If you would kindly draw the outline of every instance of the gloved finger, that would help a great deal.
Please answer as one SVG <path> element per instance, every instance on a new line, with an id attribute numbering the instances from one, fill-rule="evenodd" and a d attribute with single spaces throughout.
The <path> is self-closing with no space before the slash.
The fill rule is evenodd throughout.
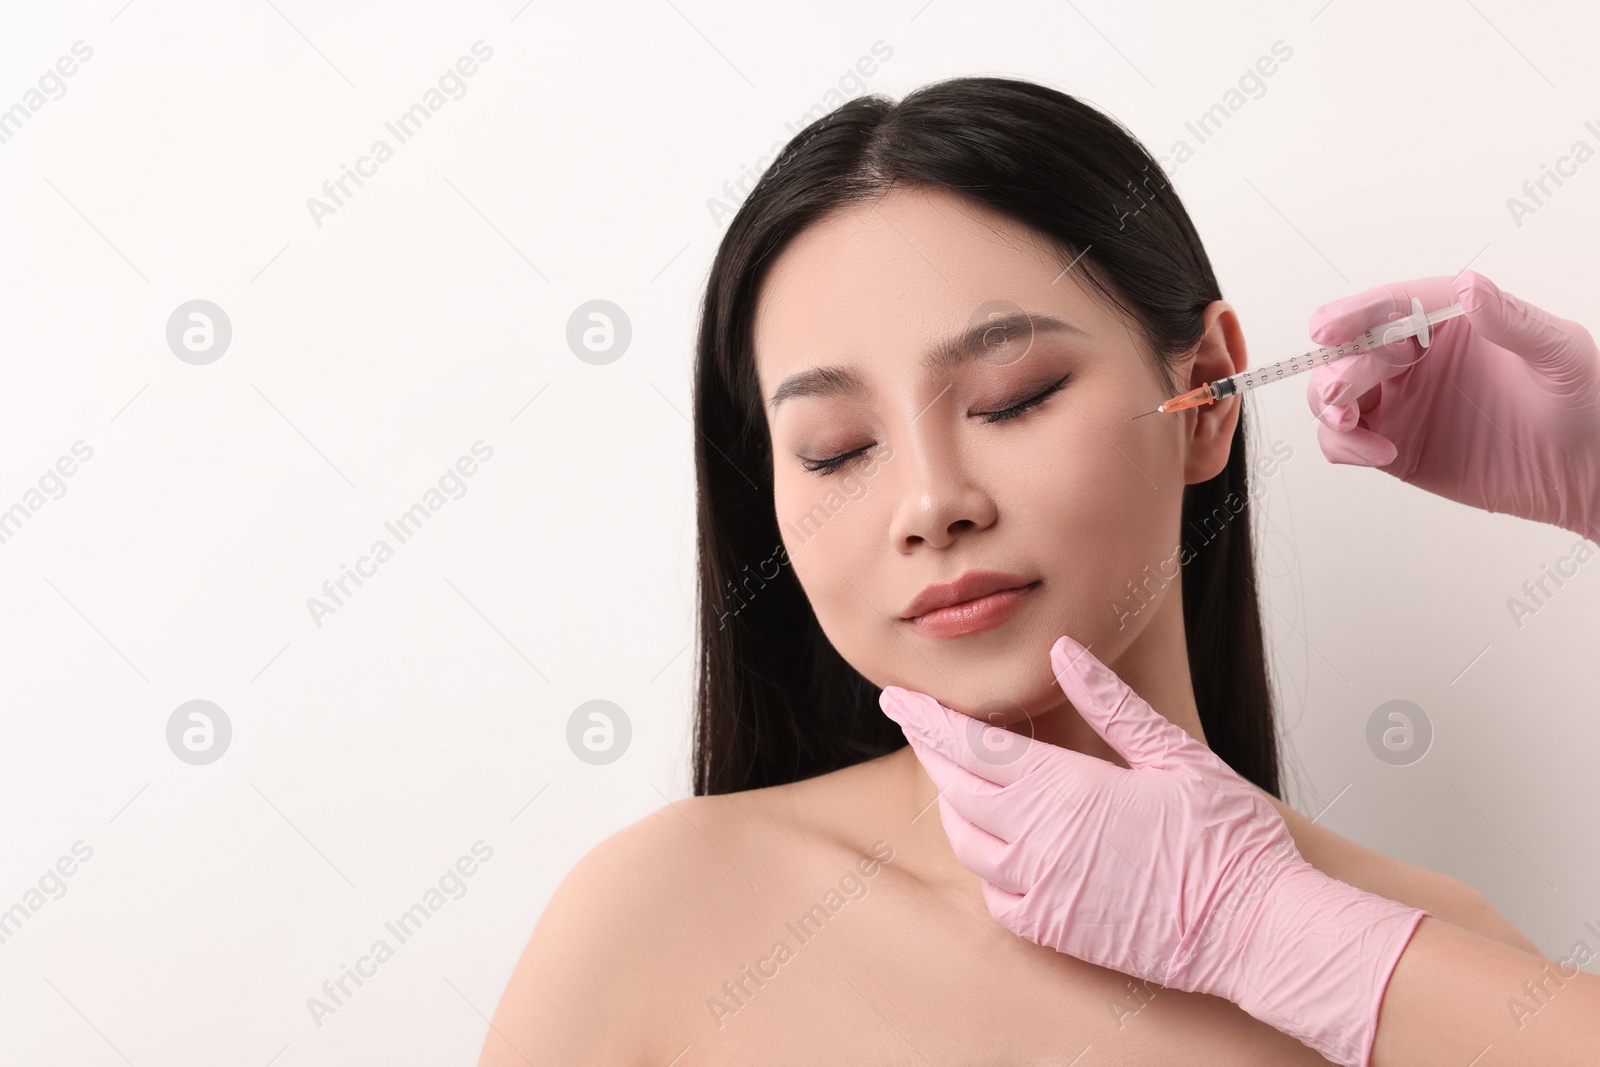
<path id="1" fill-rule="evenodd" d="M 926 745 L 982 778 L 1003 785 L 1015 780 L 1026 771 L 1026 759 L 996 759 L 991 753 L 1009 751 L 1019 738 L 1007 731 L 946 707 L 932 697 L 913 690 L 891 685 L 884 688 L 879 697 L 880 708 L 904 730 L 909 738 L 915 733 Z"/>
<path id="2" fill-rule="evenodd" d="M 1028 888 L 1021 883 L 1020 874 L 1014 869 L 1015 857 L 1007 844 L 967 820 L 941 795 L 938 801 L 942 822 L 953 851 L 963 867 L 982 878 L 1012 892 L 1023 893 Z"/>
<path id="3" fill-rule="evenodd" d="M 940 797 L 967 821 L 1005 843 L 1014 843 L 1026 834 L 1027 817 L 1031 807 L 1026 797 L 1019 799 L 1017 791 L 1036 789 L 1034 782 L 1021 777 L 1009 785 L 999 785 L 970 771 L 929 747 L 919 736 L 907 735 L 913 751 L 931 779 L 940 789 Z M 1087 796 L 1107 787 L 1108 775 L 1126 773 L 1101 759 L 1024 737 L 1019 739 L 1025 746 L 1037 746 L 1052 759 L 1065 762 L 1072 768 L 1051 786 L 1060 798 L 1059 803 L 1051 802 L 1066 817 L 1071 817 Z"/>
<path id="4" fill-rule="evenodd" d="M 1386 286 L 1374 286 L 1359 293 L 1340 298 L 1320 306 L 1312 312 L 1308 325 L 1309 336 L 1319 345 L 1336 345 L 1361 335 L 1375 324 L 1389 320 L 1395 314 L 1409 313 L 1409 298 L 1402 304 L 1399 297 Z"/>
<path id="5" fill-rule="evenodd" d="M 1333 425 L 1343 416 L 1340 409 L 1346 406 L 1353 408 L 1363 396 L 1383 382 L 1405 371 L 1408 367 L 1397 362 L 1386 352 L 1362 352 L 1319 367 L 1312 371 L 1307 388 L 1307 400 L 1312 411 L 1324 424 Z"/>
<path id="6" fill-rule="evenodd" d="M 1401 374 L 1422 359 L 1426 350 L 1415 335 L 1385 343 L 1384 325 L 1412 313 L 1412 298 L 1419 300 L 1425 310 L 1435 311 L 1457 301 L 1453 279 L 1441 276 L 1377 286 L 1319 307 L 1310 317 L 1310 335 L 1319 345 L 1340 346 L 1359 338 L 1368 349 L 1314 370 L 1306 393 L 1312 411 L 1323 423 L 1342 428 L 1332 420 L 1346 416 L 1326 410 L 1327 406 L 1358 401 L 1364 411 L 1376 397 L 1375 386 Z M 1447 321 L 1433 328 L 1447 333 L 1469 327 Z"/>
<path id="7" fill-rule="evenodd" d="M 917 759 L 939 790 L 940 799 L 949 803 L 963 818 L 1008 841 L 1014 836 L 1003 830 L 1005 822 L 997 813 L 998 801 L 1004 787 L 978 776 L 927 745 L 919 736 L 908 735 L 908 741 Z"/>
<path id="8" fill-rule="evenodd" d="M 1149 766 L 1210 770 L 1221 761 L 1206 747 L 1151 707 L 1119 677 L 1067 634 L 1060 637 L 1050 651 L 1056 680 L 1085 721 L 1134 769 Z"/>
<path id="9" fill-rule="evenodd" d="M 1345 429 L 1335 429 L 1319 422 L 1317 429 L 1319 446 L 1329 462 L 1374 467 L 1384 467 L 1395 461 L 1397 449 L 1393 443 L 1379 434 L 1365 427 L 1353 425 Z"/>
<path id="10" fill-rule="evenodd" d="M 997 785 L 930 749 L 914 736 L 909 742 L 928 775 L 939 788 L 939 797 L 968 822 L 1009 846 L 1029 834 L 1030 819 L 1038 805 L 1033 801 L 1041 780 L 1024 776 L 1008 785 Z M 1053 794 L 1045 800 L 1061 819 L 1072 819 L 1088 798 L 1109 788 L 1109 777 L 1127 772 L 1091 755 L 1023 737 L 1024 744 L 1051 755 L 1047 758 L 1066 763 L 1068 770 L 1047 783 Z"/>
<path id="11" fill-rule="evenodd" d="M 1335 345 L 1359 336 L 1369 329 L 1410 313 L 1412 297 L 1420 299 L 1426 311 L 1433 311 L 1457 302 L 1454 280 L 1446 275 L 1372 287 L 1364 291 L 1325 304 L 1312 311 L 1309 322 L 1309 334 L 1318 345 Z M 1398 344 L 1416 345 L 1414 338 Z"/>
<path id="12" fill-rule="evenodd" d="M 1307 395 L 1308 405 L 1318 420 L 1324 425 L 1336 430 L 1348 429 L 1358 421 L 1360 410 L 1360 403 L 1359 399 L 1324 402 L 1318 394 L 1320 383 L 1315 379 L 1308 384 Z"/>
<path id="13" fill-rule="evenodd" d="M 1523 358 L 1539 375 L 1563 393 L 1576 393 L 1588 399 L 1600 390 L 1600 364 L 1592 336 L 1583 325 L 1554 315 L 1499 289 L 1492 281 L 1468 269 L 1456 279 L 1455 293 L 1474 331 Z"/>
<path id="14" fill-rule="evenodd" d="M 1024 895 L 993 884 L 985 879 L 981 884 L 985 903 L 992 917 L 1005 924 L 1021 905 L 1024 899 Z"/>

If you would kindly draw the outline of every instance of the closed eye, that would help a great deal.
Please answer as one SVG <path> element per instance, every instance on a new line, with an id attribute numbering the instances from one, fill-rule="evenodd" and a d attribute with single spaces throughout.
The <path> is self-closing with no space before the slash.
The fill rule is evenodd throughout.
<path id="1" fill-rule="evenodd" d="M 986 424 L 992 424 L 1016 418 L 1042 403 L 1059 390 L 1070 379 L 1070 374 L 1057 380 L 1041 392 L 1003 409 L 992 412 L 977 412 L 971 413 L 983 419 Z M 832 458 L 818 461 L 805 461 L 801 464 L 806 471 L 824 476 L 834 473 L 850 460 L 871 450 L 876 444 L 870 444 Z"/>
<path id="2" fill-rule="evenodd" d="M 980 415 L 988 424 L 1015 418 L 1029 409 L 1042 403 L 1061 388 L 1071 375 L 1067 375 L 1058 380 L 1041 392 L 1007 408 L 994 412 L 973 414 Z"/>

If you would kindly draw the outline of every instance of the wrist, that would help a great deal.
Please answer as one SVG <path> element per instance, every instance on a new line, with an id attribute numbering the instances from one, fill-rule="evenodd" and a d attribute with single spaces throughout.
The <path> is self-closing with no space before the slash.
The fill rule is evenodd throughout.
<path id="1" fill-rule="evenodd" d="M 1560 512 L 1555 524 L 1587 540 L 1600 542 L 1600 440 L 1589 440 L 1584 443 L 1560 450 L 1552 457 L 1551 466 L 1563 483 L 1559 494 Z M 1590 425 L 1589 433 L 1592 439 L 1597 431 Z"/>
<path id="2" fill-rule="evenodd" d="M 1568 528 L 1580 537 L 1590 541 L 1600 543 L 1600 462 L 1596 462 L 1587 469 L 1584 475 L 1587 483 L 1581 492 L 1582 507 L 1575 519 Z"/>
<path id="3" fill-rule="evenodd" d="M 1368 1067 L 1381 1003 L 1389 980 L 1419 922 L 1430 913 L 1348 885 L 1298 858 L 1275 875 L 1245 927 L 1240 928 L 1231 999 L 1251 1015 L 1292 1036 L 1334 1062 L 1352 1067 Z"/>

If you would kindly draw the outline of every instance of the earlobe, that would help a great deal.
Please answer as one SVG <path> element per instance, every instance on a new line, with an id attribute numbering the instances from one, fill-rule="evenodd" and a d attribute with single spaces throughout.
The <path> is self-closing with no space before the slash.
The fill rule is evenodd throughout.
<path id="1" fill-rule="evenodd" d="M 1247 356 L 1243 334 L 1231 305 L 1221 300 L 1210 303 L 1203 311 L 1204 331 L 1189 367 L 1189 380 L 1184 389 L 1193 389 L 1215 380 L 1241 372 L 1247 368 Z M 1185 477 L 1188 485 L 1209 480 L 1226 467 L 1243 397 L 1237 395 L 1215 403 L 1192 409 L 1194 417 L 1188 429 Z"/>

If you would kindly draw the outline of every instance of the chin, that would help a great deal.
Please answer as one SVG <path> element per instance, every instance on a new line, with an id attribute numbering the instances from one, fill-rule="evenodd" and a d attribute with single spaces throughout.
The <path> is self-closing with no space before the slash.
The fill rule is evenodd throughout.
<path id="1" fill-rule="evenodd" d="M 982 723 L 1032 735 L 1031 723 L 1060 700 L 1059 690 L 1053 699 L 1049 693 L 1033 696 L 1019 692 L 1010 692 L 1007 686 L 985 686 L 980 682 L 965 692 L 953 693 L 947 688 L 920 690 L 950 709 Z M 914 685 L 902 687 L 915 689 Z"/>

